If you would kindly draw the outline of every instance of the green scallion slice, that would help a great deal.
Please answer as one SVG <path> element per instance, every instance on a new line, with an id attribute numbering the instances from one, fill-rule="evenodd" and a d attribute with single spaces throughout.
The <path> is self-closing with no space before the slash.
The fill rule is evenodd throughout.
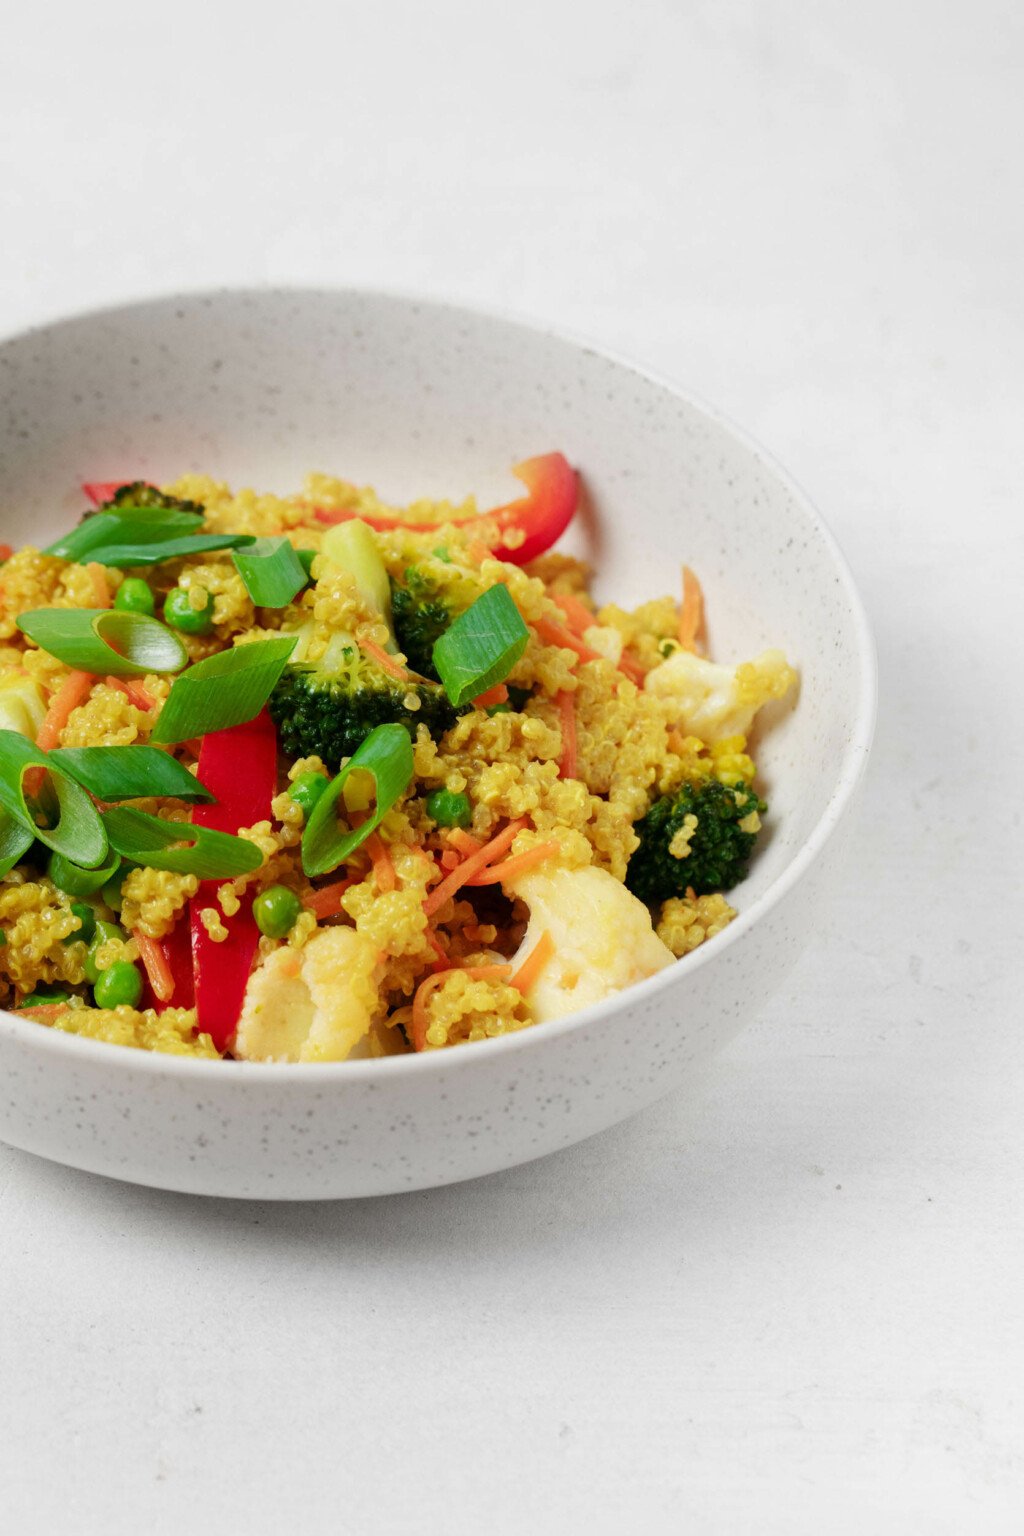
<path id="1" fill-rule="evenodd" d="M 199 662 L 176 679 L 150 739 L 156 744 L 171 744 L 244 723 L 256 717 L 266 704 L 297 642 L 295 635 L 241 644 Z"/>
<path id="2" fill-rule="evenodd" d="M 123 542 L 134 541 L 136 528 L 143 538 L 163 538 L 194 533 L 204 525 L 205 517 L 201 510 L 138 505 L 126 502 L 109 504 L 85 519 L 66 538 L 86 538 L 90 523 L 94 525 L 104 519 L 102 534 L 94 529 L 89 537 L 91 543 L 106 543 L 106 519 L 115 518 L 120 521 L 120 535 Z"/>
<path id="3" fill-rule="evenodd" d="M 143 614 L 113 609 L 96 610 L 44 608 L 22 613 L 17 620 L 18 626 L 34 643 L 72 668 L 102 676 L 133 677 L 177 672 L 187 663 L 188 653 L 181 640 L 159 621 Z"/>
<path id="4" fill-rule="evenodd" d="M 127 507 L 117 512 L 105 510 L 88 517 L 44 552 L 79 563 L 94 561 L 108 566 L 127 567 L 149 565 L 172 559 L 218 550 L 238 548 L 252 542 L 252 535 L 200 534 L 193 531 L 204 523 L 200 515 L 171 509 Z"/>
<path id="5" fill-rule="evenodd" d="M 51 766 L 47 754 L 17 732 L 0 731 L 0 807 L 35 838 L 74 863 L 88 869 L 97 868 L 108 854 L 107 839 L 100 816 L 85 790 L 56 765 Z M 30 789 L 26 794 L 26 777 L 31 770 L 40 770 L 29 779 Z"/>
<path id="6" fill-rule="evenodd" d="M 103 821 L 110 844 L 122 857 L 136 864 L 179 873 L 193 874 L 202 879 L 230 879 L 258 868 L 262 861 L 262 853 L 254 844 L 233 835 L 189 824 L 169 822 L 130 807 L 120 807 L 103 813 Z"/>
<path id="7" fill-rule="evenodd" d="M 384 724 L 374 729 L 319 798 L 310 815 L 302 838 L 302 862 L 305 873 L 311 877 L 331 872 L 346 860 L 374 831 L 411 782 L 414 770 L 413 752 L 410 737 L 402 725 Z M 346 783 L 353 771 L 358 769 L 368 772 L 376 784 L 376 804 L 370 816 L 357 829 L 339 828 L 337 808 Z"/>
<path id="8" fill-rule="evenodd" d="M 18 864 L 34 843 L 35 834 L 22 823 L 9 814 L 5 809 L 0 809 L 0 878 L 4 877 Z"/>
<path id="9" fill-rule="evenodd" d="M 287 538 L 281 537 L 256 538 L 250 545 L 233 552 L 232 558 L 253 603 L 258 607 L 283 608 L 308 584 L 307 573 L 297 553 Z"/>
<path id="10" fill-rule="evenodd" d="M 48 875 L 55 886 L 69 895 L 80 898 L 94 895 L 118 874 L 121 864 L 120 856 L 114 851 L 98 869 L 85 869 L 56 853 L 52 853 L 47 868 Z"/>
<path id="11" fill-rule="evenodd" d="M 528 630 L 506 587 L 499 584 L 488 589 L 439 637 L 433 648 L 433 660 L 439 676 L 452 703 L 459 706 L 505 680 L 525 650 L 529 636 Z"/>
<path id="12" fill-rule="evenodd" d="M 144 744 L 135 745 L 54 749 L 49 754 L 49 765 L 59 767 L 100 800 L 109 803 L 149 797 L 167 797 L 189 802 L 211 802 L 216 798 L 180 763 L 163 750 Z"/>

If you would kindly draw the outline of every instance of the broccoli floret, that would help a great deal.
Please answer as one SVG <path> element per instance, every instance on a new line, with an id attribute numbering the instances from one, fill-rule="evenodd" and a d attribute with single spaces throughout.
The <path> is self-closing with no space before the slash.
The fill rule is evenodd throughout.
<path id="1" fill-rule="evenodd" d="M 402 723 L 413 735 L 421 722 L 437 740 L 455 721 L 459 713 L 437 682 L 406 681 L 395 677 L 360 650 L 352 635 L 335 633 L 323 657 L 308 662 L 302 640 L 268 702 L 271 715 L 279 729 L 283 750 L 293 757 L 320 756 L 333 771 L 342 759 L 351 756 L 375 727 L 387 723 Z M 320 551 L 330 564 L 350 572 L 366 605 L 389 631 L 386 649 L 393 653 L 399 649 L 392 625 L 392 592 L 373 532 L 360 520 L 351 520 L 332 529 Z"/>
<path id="2" fill-rule="evenodd" d="M 422 676 L 438 681 L 438 674 L 433 662 L 433 647 L 438 638 L 447 630 L 455 616 L 438 594 L 438 587 L 420 568 L 413 566 L 405 570 L 403 583 L 393 583 L 391 595 L 394 628 L 399 648 L 406 658 L 409 668 Z"/>
<path id="3" fill-rule="evenodd" d="M 120 487 L 109 501 L 103 504 L 102 510 L 113 507 L 159 508 L 184 512 L 203 514 L 204 510 L 203 506 L 190 500 L 179 498 L 167 494 L 147 482 L 139 481 Z"/>
<path id="4" fill-rule="evenodd" d="M 424 723 L 436 740 L 455 722 L 458 713 L 440 686 L 424 683 L 404 683 L 388 675 L 380 666 L 363 656 L 355 645 L 344 645 L 321 663 L 288 665 L 269 700 L 270 713 L 279 731 L 282 750 L 293 759 L 317 754 L 332 771 L 338 770 L 342 759 L 351 756 L 377 725 L 393 722 L 405 725 L 413 736 L 419 723 Z M 407 701 L 414 697 L 420 707 L 411 709 Z"/>
<path id="5" fill-rule="evenodd" d="M 753 790 L 743 784 L 731 787 L 712 779 L 685 784 L 674 795 L 661 797 L 634 827 L 641 840 L 627 867 L 626 884 L 633 893 L 650 904 L 685 895 L 689 888 L 697 895 L 728 891 L 744 877 L 757 835 L 757 823 L 746 830 L 741 824 L 754 814 L 763 814 L 768 808 Z M 671 850 L 674 839 L 683 856 L 677 857 Z M 686 818 L 696 818 L 696 826 L 691 829 Z"/>

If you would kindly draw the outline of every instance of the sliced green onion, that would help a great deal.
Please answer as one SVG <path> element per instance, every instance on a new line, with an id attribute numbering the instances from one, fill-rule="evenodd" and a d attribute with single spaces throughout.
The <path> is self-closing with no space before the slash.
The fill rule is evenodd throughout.
<path id="1" fill-rule="evenodd" d="M 204 524 L 203 514 L 158 508 L 123 507 L 119 508 L 109 505 L 100 512 L 88 515 L 75 527 L 46 549 L 45 553 L 80 563 L 91 559 L 93 550 L 115 543 L 150 543 L 173 537 L 191 535 Z"/>
<path id="2" fill-rule="evenodd" d="M 0 809 L 0 878 L 4 877 L 17 865 L 32 846 L 35 840 L 35 833 L 18 821 L 5 809 Z"/>
<path id="3" fill-rule="evenodd" d="M 297 553 L 287 538 L 281 537 L 258 538 L 244 549 L 233 551 L 232 558 L 253 603 L 258 607 L 279 608 L 285 607 L 308 582 L 307 573 Z"/>
<path id="4" fill-rule="evenodd" d="M 241 644 L 199 662 L 176 679 L 160 714 L 151 738 L 154 743 L 171 744 L 247 722 L 258 715 L 268 700 L 297 642 L 295 635 Z"/>
<path id="5" fill-rule="evenodd" d="M 488 589 L 439 637 L 433 648 L 433 662 L 450 699 L 457 707 L 504 681 L 526 648 L 529 636 L 527 627 L 506 587 L 499 584 Z"/>
<path id="6" fill-rule="evenodd" d="M 180 671 L 189 658 L 182 641 L 160 622 L 143 614 L 110 609 L 95 610 L 43 608 L 21 614 L 17 620 L 18 627 L 38 646 L 73 668 L 102 676 L 135 677 Z"/>
<path id="7" fill-rule="evenodd" d="M 68 895 L 81 897 L 94 895 L 115 876 L 121 865 L 120 855 L 113 853 L 99 869 L 84 869 L 58 853 L 52 853 L 47 868 L 47 873 L 53 884 Z"/>
<path id="8" fill-rule="evenodd" d="M 87 527 L 88 522 L 95 522 L 102 518 L 116 518 L 121 522 L 122 542 L 134 541 L 134 533 L 127 537 L 130 529 L 141 528 L 144 538 L 152 529 L 152 536 L 162 538 L 189 534 L 203 526 L 204 514 L 201 510 L 192 511 L 182 508 L 137 505 L 126 502 L 108 504 L 81 524 L 79 528 Z M 92 534 L 93 539 L 100 543 L 106 542 L 106 538 Z M 69 537 L 79 533 L 77 528 Z"/>
<path id="9" fill-rule="evenodd" d="M 319 798 L 310 815 L 302 839 L 302 862 L 305 873 L 311 877 L 328 873 L 344 862 L 373 832 L 410 783 L 414 772 L 413 750 L 408 732 L 399 724 L 384 724 L 374 729 Z M 337 807 L 348 778 L 357 769 L 369 772 L 376 784 L 376 805 L 371 815 L 356 829 L 342 831 L 338 824 Z"/>
<path id="10" fill-rule="evenodd" d="M 107 803 L 154 796 L 167 797 L 189 802 L 211 802 L 216 798 L 180 763 L 166 752 L 143 743 L 125 746 L 58 748 L 49 752 L 49 764 L 61 768 L 97 798 Z"/>
<path id="11" fill-rule="evenodd" d="M 149 565 L 172 559 L 223 549 L 236 549 L 252 542 L 252 535 L 224 534 L 199 534 L 192 531 L 203 523 L 201 515 L 162 508 L 124 508 L 122 512 L 105 511 L 90 516 L 47 549 L 46 553 L 77 562 L 94 561 L 108 566 L 127 567 Z"/>
<path id="12" fill-rule="evenodd" d="M 35 838 L 77 865 L 90 869 L 98 867 L 108 854 L 107 839 L 100 816 L 85 790 L 57 766 L 51 767 L 46 753 L 17 732 L 0 731 L 0 806 Z M 25 777 L 30 769 L 42 769 L 38 789 L 32 793 L 31 804 L 25 793 Z"/>
<path id="13" fill-rule="evenodd" d="M 119 808 L 103 813 L 103 821 L 111 846 L 133 863 L 159 869 L 195 875 L 202 879 L 230 879 L 258 868 L 262 862 L 262 852 L 252 843 L 233 835 L 187 824 L 169 822 L 132 808 Z"/>

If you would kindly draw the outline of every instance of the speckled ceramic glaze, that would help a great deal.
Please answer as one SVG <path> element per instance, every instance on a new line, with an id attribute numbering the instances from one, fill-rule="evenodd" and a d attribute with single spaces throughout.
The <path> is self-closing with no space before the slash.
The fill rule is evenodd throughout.
<path id="1" fill-rule="evenodd" d="M 159 481 L 196 469 L 245 485 L 288 492 L 311 467 L 374 483 L 388 498 L 477 492 L 484 505 L 516 494 L 507 466 L 557 446 L 583 469 L 587 499 L 571 546 L 595 562 L 600 594 L 629 604 L 674 588 L 683 558 L 700 572 L 708 594 L 714 655 L 736 661 L 770 643 L 782 646 L 803 673 L 799 706 L 776 721 L 758 754 L 772 807 L 769 833 L 748 880 L 734 895 L 740 919 L 695 955 L 612 1001 L 558 1022 L 481 1045 L 381 1062 L 289 1067 L 179 1060 L 83 1041 L 0 1013 L 0 1136 L 16 1146 L 89 1170 L 163 1188 L 221 1195 L 289 1199 L 362 1196 L 439 1185 L 511 1166 L 566 1146 L 623 1118 L 672 1089 L 692 1089 L 705 1062 L 754 1014 L 810 937 L 870 745 L 874 706 L 874 653 L 862 609 L 840 551 L 804 496 L 757 447 L 701 405 L 642 371 L 558 335 L 448 306 L 364 292 L 257 291 L 177 297 L 71 319 L 13 338 L 0 347 L 0 527 L 5 542 L 41 542 L 81 513 L 80 481 L 141 477 Z"/>

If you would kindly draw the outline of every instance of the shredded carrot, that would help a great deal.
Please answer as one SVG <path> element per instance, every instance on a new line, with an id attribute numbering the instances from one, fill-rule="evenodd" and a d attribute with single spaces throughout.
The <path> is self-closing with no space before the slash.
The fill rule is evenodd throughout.
<path id="1" fill-rule="evenodd" d="M 19 1017 L 31 1017 L 41 1023 L 51 1023 L 61 1014 L 68 1011 L 69 1004 L 64 1003 L 43 1005 L 33 1005 L 26 1007 L 20 1007 L 14 1010 Z"/>
<path id="2" fill-rule="evenodd" d="M 473 539 L 466 545 L 468 557 L 477 564 L 481 564 L 486 559 L 490 558 L 492 553 L 491 549 L 480 539 Z"/>
<path id="3" fill-rule="evenodd" d="M 667 734 L 667 743 L 671 751 L 677 755 L 683 755 L 686 750 L 685 742 L 682 735 L 678 730 L 673 728 Z"/>
<path id="4" fill-rule="evenodd" d="M 145 711 L 152 710 L 155 702 L 142 685 L 133 681 L 109 675 L 104 680 L 108 686 L 112 687 L 123 693 L 135 707 Z"/>
<path id="5" fill-rule="evenodd" d="M 84 702 L 96 681 L 95 675 L 82 671 L 72 671 L 51 699 L 47 712 L 37 736 L 37 745 L 46 752 L 59 745 L 60 734 L 74 709 Z"/>
<path id="6" fill-rule="evenodd" d="M 389 850 L 377 831 L 368 836 L 364 845 L 370 857 L 379 894 L 394 891 L 398 886 L 397 876 Z"/>
<path id="7" fill-rule="evenodd" d="M 391 676 L 401 681 L 411 681 L 411 675 L 405 667 L 374 642 L 362 636 L 357 636 L 357 642 L 361 650 L 383 670 Z"/>
<path id="8" fill-rule="evenodd" d="M 425 935 L 428 942 L 435 952 L 437 958 L 432 965 L 433 972 L 437 973 L 451 968 L 451 962 L 438 936 L 436 929 L 428 927 Z"/>
<path id="9" fill-rule="evenodd" d="M 168 1003 L 174 995 L 174 979 L 166 956 L 161 945 L 155 940 L 144 933 L 141 928 L 135 928 L 132 933 L 151 988 L 155 996 L 160 1002 Z"/>
<path id="10" fill-rule="evenodd" d="M 623 653 L 617 664 L 620 671 L 631 681 L 638 686 L 642 686 L 647 672 L 640 663 L 627 655 Z"/>
<path id="11" fill-rule="evenodd" d="M 303 906 L 314 914 L 319 921 L 342 914 L 341 897 L 352 885 L 357 883 L 356 877 L 349 877 L 308 893 L 303 899 Z"/>
<path id="12" fill-rule="evenodd" d="M 560 845 L 555 839 L 537 845 L 521 853 L 488 866 L 464 882 L 473 887 L 496 884 L 544 861 L 560 850 Z"/>
<path id="13" fill-rule="evenodd" d="M 546 616 L 529 621 L 539 638 L 547 644 L 554 645 L 574 651 L 581 660 L 587 661 L 600 659 L 600 654 L 587 645 L 568 629 Z"/>
<path id="14" fill-rule="evenodd" d="M 584 630 L 598 623 L 596 616 L 575 594 L 559 591 L 549 591 L 548 595 L 562 610 L 571 629 L 578 635 L 582 636 Z"/>
<path id="15" fill-rule="evenodd" d="M 517 834 L 528 824 L 527 817 L 510 823 L 489 842 L 470 855 L 429 893 L 423 905 L 423 909 L 428 917 L 436 911 L 465 884 L 495 859 L 508 850 Z"/>
<path id="16" fill-rule="evenodd" d="M 510 979 L 510 984 L 525 995 L 532 987 L 539 974 L 555 953 L 555 945 L 549 930 L 545 929 L 537 942 L 526 958 Z"/>
<path id="17" fill-rule="evenodd" d="M 103 566 L 97 562 L 89 562 L 85 568 L 88 570 L 92 583 L 96 608 L 106 609 L 110 608 L 112 601 L 106 572 Z"/>
<path id="18" fill-rule="evenodd" d="M 13 551 L 13 547 L 6 543 L 2 543 L 0 546 L 0 561 L 5 561 L 11 558 Z"/>
<path id="19" fill-rule="evenodd" d="M 446 871 L 450 871 L 458 867 L 462 861 L 464 856 L 454 849 L 450 848 L 445 850 L 440 854 L 439 861 L 442 868 Z"/>
<path id="20" fill-rule="evenodd" d="M 494 705 L 508 702 L 508 688 L 504 683 L 500 683 L 487 690 L 472 701 L 474 709 L 486 709 Z"/>
<path id="21" fill-rule="evenodd" d="M 412 1017 L 412 1043 L 416 1051 L 423 1051 L 426 1047 L 426 1038 L 429 1021 L 426 1005 L 430 995 L 445 979 L 451 967 L 443 971 L 434 971 L 421 982 L 414 997 Z M 471 980 L 495 980 L 507 978 L 511 968 L 507 965 L 460 967 Z"/>
<path id="22" fill-rule="evenodd" d="M 559 776 L 564 779 L 577 777 L 577 738 L 575 701 L 573 693 L 567 690 L 561 690 L 554 699 L 559 712 L 562 741 L 562 748 L 559 766 Z"/>
<path id="23" fill-rule="evenodd" d="M 679 617 L 678 638 L 681 646 L 688 651 L 694 652 L 703 629 L 704 619 L 704 604 L 702 588 L 698 579 L 692 569 L 684 565 L 682 569 L 682 590 L 683 594 Z"/>
<path id="24" fill-rule="evenodd" d="M 479 851 L 482 846 L 481 842 L 466 830 L 459 828 L 453 828 L 448 831 L 448 839 L 453 847 L 466 857 Z"/>
<path id="25" fill-rule="evenodd" d="M 565 627 L 546 617 L 528 621 L 540 639 L 546 643 L 574 651 L 581 661 L 588 661 L 607 659 L 587 645 L 575 634 Z M 630 657 L 623 655 L 617 664 L 619 670 L 632 681 L 638 684 L 642 682 L 645 675 L 643 668 Z"/>

